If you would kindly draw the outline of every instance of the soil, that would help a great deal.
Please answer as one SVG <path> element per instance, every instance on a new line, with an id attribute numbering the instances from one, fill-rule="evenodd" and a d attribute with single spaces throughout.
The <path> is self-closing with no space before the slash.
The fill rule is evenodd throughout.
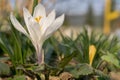
<path id="1" fill-rule="evenodd" d="M 110 73 L 111 79 L 112 80 L 120 80 L 120 72 L 112 72 Z"/>

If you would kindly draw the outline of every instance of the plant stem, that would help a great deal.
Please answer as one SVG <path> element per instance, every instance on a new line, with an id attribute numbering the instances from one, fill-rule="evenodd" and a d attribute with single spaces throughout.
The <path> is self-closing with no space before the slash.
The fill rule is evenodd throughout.
<path id="1" fill-rule="evenodd" d="M 37 57 L 38 57 L 38 63 L 39 65 L 44 64 L 44 54 L 40 53 L 39 53 Z"/>
<path id="2" fill-rule="evenodd" d="M 45 79 L 45 80 L 49 80 L 49 70 L 47 68 L 46 64 L 44 64 L 44 68 L 45 74 L 44 73 Z"/>
<path id="3" fill-rule="evenodd" d="M 36 48 L 37 58 L 37 62 L 39 65 L 44 64 L 44 52 L 42 50 L 42 43 L 41 46 L 37 45 Z"/>

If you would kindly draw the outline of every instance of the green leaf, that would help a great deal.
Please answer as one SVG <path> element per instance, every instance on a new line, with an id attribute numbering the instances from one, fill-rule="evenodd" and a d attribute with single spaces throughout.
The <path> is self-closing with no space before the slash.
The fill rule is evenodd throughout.
<path id="1" fill-rule="evenodd" d="M 10 73 L 10 68 L 7 64 L 3 63 L 0 63 L 0 75 L 9 75 Z"/>
<path id="2" fill-rule="evenodd" d="M 99 70 L 97 70 L 95 69 L 94 71 L 96 75 L 98 75 L 97 79 L 100 80 L 110 80 L 110 79 L 109 75 L 106 74 Z"/>
<path id="3" fill-rule="evenodd" d="M 15 76 L 14 78 L 10 78 L 7 80 L 26 80 L 26 79 L 25 75 L 18 75 L 20 76 Z"/>
<path id="4" fill-rule="evenodd" d="M 7 44 L 6 39 L 2 40 L 4 39 L 1 39 L 5 37 L 0 37 L 0 47 L 5 53 L 9 53 L 10 58 L 11 57 L 13 53 L 12 52 L 10 48 L 9 44 Z"/>
<path id="5" fill-rule="evenodd" d="M 38 0 L 34 0 L 33 4 L 33 8 L 32 13 L 33 15 L 34 9 L 38 3 Z"/>
<path id="6" fill-rule="evenodd" d="M 112 80 L 110 78 L 104 77 L 98 77 L 97 80 Z"/>
<path id="7" fill-rule="evenodd" d="M 49 49 L 46 54 L 45 56 L 45 60 L 46 64 L 50 65 L 48 66 L 56 67 L 58 62 L 58 58 L 57 53 L 54 53 L 56 52 L 52 49 Z"/>
<path id="8" fill-rule="evenodd" d="M 72 53 L 72 54 L 64 57 L 61 61 L 58 66 L 59 68 L 63 68 L 74 58 L 77 54 L 76 53 Z"/>
<path id="9" fill-rule="evenodd" d="M 17 76 L 13 79 L 16 80 L 26 80 L 26 78 L 23 74 L 22 76 Z"/>
<path id="10" fill-rule="evenodd" d="M 108 53 L 108 54 L 102 56 L 101 58 L 104 60 L 113 64 L 117 67 L 120 68 L 120 64 L 119 60 L 115 55 L 115 54 Z"/>
<path id="11" fill-rule="evenodd" d="M 102 78 L 109 78 L 109 76 L 101 71 L 96 69 L 94 69 L 95 74 Z"/>
<path id="12" fill-rule="evenodd" d="M 64 57 L 60 62 L 57 67 L 59 69 L 55 69 L 52 73 L 54 75 L 58 75 L 60 71 L 62 71 L 65 67 L 65 66 L 69 65 L 68 64 L 73 58 L 74 57 L 76 56 L 76 53 L 73 53 L 69 55 Z"/>
<path id="13" fill-rule="evenodd" d="M 22 54 L 21 45 L 20 36 L 18 35 L 14 32 L 13 33 L 14 29 L 11 33 L 12 33 L 12 38 L 14 41 L 14 48 L 13 46 L 14 52 L 14 56 L 16 59 L 17 60 L 19 61 L 16 63 L 21 64 L 23 64 L 23 59 Z"/>
<path id="14" fill-rule="evenodd" d="M 93 73 L 93 68 L 89 65 L 85 63 L 81 64 L 76 65 L 74 69 L 69 72 L 75 77 L 78 78 L 80 76 L 88 75 Z"/>

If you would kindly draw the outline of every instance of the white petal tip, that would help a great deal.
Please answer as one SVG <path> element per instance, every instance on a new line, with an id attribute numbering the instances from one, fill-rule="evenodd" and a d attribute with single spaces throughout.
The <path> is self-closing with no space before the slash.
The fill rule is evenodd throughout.
<path id="1" fill-rule="evenodd" d="M 27 11 L 28 11 L 27 8 L 23 7 L 23 13 Z"/>
<path id="2" fill-rule="evenodd" d="M 55 13 L 55 9 L 54 9 L 51 11 Z"/>
<path id="3" fill-rule="evenodd" d="M 59 19 L 59 21 L 60 19 L 63 24 L 64 20 L 65 15 L 63 14 L 59 17 L 58 17 Z"/>
<path id="4" fill-rule="evenodd" d="M 34 8 L 36 8 L 40 9 L 41 8 L 45 9 L 45 7 L 40 3 Z"/>
<path id="5" fill-rule="evenodd" d="M 36 7 L 44 7 L 40 2 Z"/>
<path id="6" fill-rule="evenodd" d="M 54 9 L 53 9 L 49 15 L 54 17 L 55 19 L 56 13 Z"/>
<path id="7" fill-rule="evenodd" d="M 13 12 L 10 13 L 10 17 L 11 23 L 13 21 L 15 17 L 13 16 Z"/>
<path id="8" fill-rule="evenodd" d="M 65 15 L 66 14 L 62 14 L 61 16 L 64 20 Z"/>

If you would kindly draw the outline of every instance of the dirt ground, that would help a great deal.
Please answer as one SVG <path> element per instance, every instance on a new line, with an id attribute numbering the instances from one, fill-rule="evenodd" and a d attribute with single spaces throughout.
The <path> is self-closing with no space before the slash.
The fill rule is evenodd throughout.
<path id="1" fill-rule="evenodd" d="M 112 72 L 110 73 L 111 79 L 112 80 L 120 80 L 120 72 Z"/>

